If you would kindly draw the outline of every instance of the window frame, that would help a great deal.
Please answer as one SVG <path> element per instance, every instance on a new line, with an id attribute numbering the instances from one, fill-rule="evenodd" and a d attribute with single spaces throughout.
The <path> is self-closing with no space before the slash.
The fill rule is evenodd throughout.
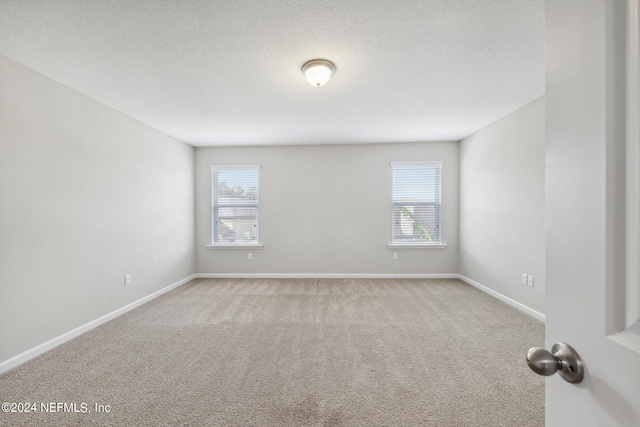
<path id="1" fill-rule="evenodd" d="M 391 242 L 387 246 L 390 248 L 446 248 L 447 246 L 443 239 L 442 214 L 442 181 L 443 161 L 413 161 L 409 162 L 390 162 L 391 182 Z M 438 201 L 428 202 L 396 202 L 394 195 L 394 168 L 400 166 L 425 166 L 430 167 L 437 166 L 439 175 L 438 178 L 439 183 L 438 196 Z M 436 225 L 438 229 L 439 240 L 435 241 L 412 241 L 400 239 L 394 234 L 395 226 L 395 216 L 396 206 L 431 206 L 435 207 Z"/>
<path id="2" fill-rule="evenodd" d="M 209 249 L 261 249 L 263 246 L 260 240 L 260 173 L 261 169 L 260 165 L 211 165 L 211 229 L 210 244 L 206 247 Z M 221 170 L 232 170 L 230 169 L 241 170 L 249 170 L 257 172 L 257 196 L 255 202 L 243 202 L 235 204 L 228 204 L 224 205 L 216 204 L 215 183 L 215 174 Z M 218 235 L 220 218 L 219 211 L 222 208 L 256 208 L 255 220 L 256 234 L 255 241 L 224 242 L 216 241 Z"/>

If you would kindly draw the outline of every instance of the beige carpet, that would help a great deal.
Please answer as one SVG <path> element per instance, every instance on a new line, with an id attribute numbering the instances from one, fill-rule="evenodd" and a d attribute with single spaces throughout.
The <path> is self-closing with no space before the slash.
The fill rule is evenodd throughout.
<path id="1" fill-rule="evenodd" d="M 524 361 L 528 347 L 544 345 L 544 324 L 457 280 L 433 280 L 197 279 L 159 298 L 0 376 L 0 399 L 4 402 L 36 402 L 38 413 L 0 413 L 0 425 L 49 426 L 95 425 L 136 426 L 544 426 L 544 380 L 531 372 Z M 40 403 L 75 403 L 79 412 L 85 402 L 88 413 L 41 413 Z M 110 412 L 95 413 L 95 404 L 110 405 Z"/>

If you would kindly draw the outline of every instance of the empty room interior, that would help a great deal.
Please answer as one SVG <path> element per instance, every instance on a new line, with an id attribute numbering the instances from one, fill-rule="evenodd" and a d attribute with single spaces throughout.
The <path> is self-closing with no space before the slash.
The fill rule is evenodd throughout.
<path id="1" fill-rule="evenodd" d="M 565 265 L 557 255 L 587 251 L 588 240 L 569 240 L 569 232 L 598 238 L 608 227 L 582 228 L 596 204 L 564 180 L 573 166 L 559 123 L 598 123 L 609 117 L 595 107 L 577 119 L 555 120 L 589 106 L 591 91 L 578 92 L 571 85 L 606 88 L 606 55 L 572 56 L 607 32 L 609 0 L 594 0 L 576 16 L 577 1 L 510 0 L 334 1 L 57 1 L 0 1 L 0 385 L 1 425 L 378 426 L 471 426 L 636 425 L 638 411 L 630 404 L 638 390 L 623 379 L 605 389 L 596 354 L 561 314 L 562 281 Z M 586 366 L 583 385 L 568 384 L 560 363 L 546 379 L 527 366 L 529 348 L 549 348 L 559 340 L 576 345 Z M 577 156 L 589 168 L 592 188 L 599 187 L 596 149 Z M 633 374 L 639 370 L 632 344 L 619 351 Z M 575 408 L 588 422 L 566 424 L 565 408 Z M 601 264 L 581 254 L 586 273 Z M 580 35 L 573 40 L 563 32 L 567 20 Z M 571 199 L 586 209 L 572 210 Z"/>

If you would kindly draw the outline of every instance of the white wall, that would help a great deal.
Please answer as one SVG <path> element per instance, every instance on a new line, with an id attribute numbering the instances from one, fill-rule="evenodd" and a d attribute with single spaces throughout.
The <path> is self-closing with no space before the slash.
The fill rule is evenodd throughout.
<path id="1" fill-rule="evenodd" d="M 460 274 L 503 295 L 544 314 L 545 285 L 545 101 L 543 96 L 462 141 L 460 145 Z M 534 287 L 521 285 L 521 273 L 526 273 L 534 276 Z"/>
<path id="2" fill-rule="evenodd" d="M 299 146 L 216 148 L 196 148 L 196 248 L 198 272 L 215 274 L 457 274 L 458 241 L 458 142 L 436 143 Z M 443 241 L 449 245 L 446 249 L 387 249 L 391 236 L 391 161 L 443 160 Z M 260 187 L 260 239 L 264 244 L 264 250 L 207 250 L 206 245 L 211 243 L 211 188 L 210 167 L 214 164 L 261 164 Z M 252 252 L 255 260 L 247 261 L 247 252 Z M 399 260 L 392 261 L 392 252 L 398 252 Z"/>
<path id="3" fill-rule="evenodd" d="M 194 239 L 194 152 L 192 148 L 18 64 L 0 56 L 0 362 L 82 325 L 185 278 L 195 272 Z M 125 273 L 132 274 L 133 285 L 122 286 Z"/>

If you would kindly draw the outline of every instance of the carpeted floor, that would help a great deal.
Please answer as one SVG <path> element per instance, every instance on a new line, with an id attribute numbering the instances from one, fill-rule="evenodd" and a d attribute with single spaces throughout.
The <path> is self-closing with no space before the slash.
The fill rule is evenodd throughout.
<path id="1" fill-rule="evenodd" d="M 343 279 L 197 279 L 0 376 L 0 399 L 4 402 L 37 403 L 37 413 L 0 413 L 0 426 L 53 426 L 98 425 L 125 426 L 544 426 L 544 380 L 525 366 L 526 349 L 544 344 L 544 324 L 457 280 Z M 75 403 L 76 413 L 65 412 L 57 403 Z M 42 403 L 58 412 L 42 413 Z M 104 406 L 105 412 L 96 412 L 96 404 Z"/>

